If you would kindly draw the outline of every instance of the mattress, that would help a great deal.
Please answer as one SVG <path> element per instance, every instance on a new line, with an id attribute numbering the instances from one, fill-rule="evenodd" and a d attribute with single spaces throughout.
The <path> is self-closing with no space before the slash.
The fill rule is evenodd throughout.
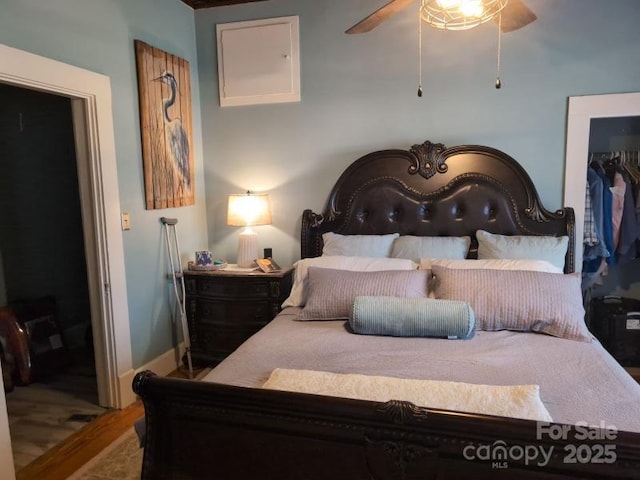
<path id="1" fill-rule="evenodd" d="M 478 330 L 472 338 L 464 340 L 382 337 L 350 333 L 345 321 L 296 321 L 300 308 L 290 307 L 284 310 L 269 324 L 248 340 L 207 375 L 203 380 L 245 387 L 261 387 L 275 368 L 304 369 L 337 373 L 351 373 L 431 380 L 442 380 L 491 385 L 512 385 L 535 384 L 540 386 L 540 397 L 555 422 L 573 424 L 583 423 L 625 431 L 640 432 L 640 386 L 606 351 L 598 341 L 588 343 L 554 337 L 543 334 L 506 331 L 488 332 Z"/>

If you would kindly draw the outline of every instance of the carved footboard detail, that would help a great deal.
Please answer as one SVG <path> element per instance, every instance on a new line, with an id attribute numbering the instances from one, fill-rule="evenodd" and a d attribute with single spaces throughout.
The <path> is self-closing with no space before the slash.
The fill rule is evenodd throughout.
<path id="1" fill-rule="evenodd" d="M 390 477 L 384 475 L 389 467 L 379 465 L 390 461 L 393 467 L 391 474 L 393 478 L 397 478 L 405 480 L 412 467 L 417 461 L 426 457 L 437 457 L 438 453 L 436 448 L 430 448 L 425 446 L 412 444 L 402 441 L 378 441 L 365 437 L 365 444 L 367 464 L 367 468 L 372 479 L 376 480 Z M 434 475 L 428 475 L 429 471 L 421 470 L 422 478 L 437 478 L 434 471 Z M 381 450 L 383 453 L 382 457 L 380 454 Z"/>
<path id="2" fill-rule="evenodd" d="M 365 435 L 364 442 L 366 454 L 367 469 L 373 480 L 381 478 L 389 478 L 388 473 L 390 462 L 393 478 L 406 479 L 408 473 L 418 460 L 428 457 L 438 457 L 438 443 L 432 443 L 425 445 L 412 443 L 403 435 L 395 440 L 377 440 Z M 428 416 L 428 410 L 417 406 L 407 401 L 392 400 L 378 405 L 376 412 L 392 421 L 395 425 L 405 425 L 418 424 L 427 420 Z M 424 476 L 426 472 L 422 471 L 423 478 L 430 478 Z"/>
<path id="3" fill-rule="evenodd" d="M 406 402 L 381 403 L 232 386 L 159 377 L 145 372 L 135 377 L 134 388 L 145 404 L 147 431 L 142 479 L 172 478 L 242 480 L 322 480 L 331 478 L 355 480 L 372 480 L 474 478 L 633 478 L 640 469 L 640 435 L 619 432 L 615 441 L 577 440 L 573 431 L 561 440 L 539 435 L 536 422 L 420 408 Z M 608 463 L 567 463 L 567 445 L 580 444 L 590 452 L 596 452 L 598 444 L 608 443 L 614 447 L 615 461 Z M 542 465 L 517 456 L 528 448 L 542 448 L 551 453 Z"/>

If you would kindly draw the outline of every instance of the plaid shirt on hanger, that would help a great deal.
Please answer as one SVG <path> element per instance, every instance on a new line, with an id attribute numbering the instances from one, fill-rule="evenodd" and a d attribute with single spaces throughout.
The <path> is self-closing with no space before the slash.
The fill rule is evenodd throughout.
<path id="1" fill-rule="evenodd" d="M 587 246 L 596 246 L 599 242 L 598 236 L 596 231 L 595 220 L 588 182 L 587 183 L 585 192 L 585 216 L 584 221 L 583 244 Z"/>

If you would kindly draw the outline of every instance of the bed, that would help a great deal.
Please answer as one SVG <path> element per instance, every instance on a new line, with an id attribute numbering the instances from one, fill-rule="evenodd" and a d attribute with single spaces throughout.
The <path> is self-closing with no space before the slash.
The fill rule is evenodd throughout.
<path id="1" fill-rule="evenodd" d="M 410 148 L 378 151 L 363 156 L 348 167 L 331 190 L 325 210 L 319 214 L 307 209 L 302 213 L 300 266 L 296 266 L 296 281 L 306 296 L 303 302 L 288 299 L 282 312 L 199 382 L 159 377 L 148 371 L 135 376 L 133 387 L 145 404 L 145 438 L 142 478 L 296 479 L 561 478 L 636 478 L 640 469 L 640 387 L 589 333 L 582 319 L 570 314 L 569 324 L 540 324 L 514 329 L 499 322 L 502 303 L 512 285 L 539 285 L 519 291 L 521 297 L 509 305 L 507 323 L 515 309 L 544 295 L 543 308 L 579 308 L 563 288 L 574 281 L 574 216 L 570 207 L 553 212 L 545 210 L 528 175 L 514 159 L 502 152 L 485 146 L 446 146 L 428 141 Z M 341 262 L 362 262 L 351 240 L 377 241 L 390 235 L 422 244 L 432 239 L 446 251 L 461 238 L 469 237 L 464 252 L 467 259 L 433 261 L 426 267 L 437 279 L 435 297 L 474 295 L 475 327 L 466 339 L 355 335 L 343 318 L 331 319 L 333 304 L 317 294 L 328 289 L 338 296 L 362 278 L 406 278 L 391 265 L 388 272 L 340 268 Z M 333 387 L 375 383 L 380 379 L 396 383 L 417 382 L 419 395 L 438 390 L 442 384 L 511 387 L 525 384 L 544 408 L 531 415 L 502 410 L 506 400 L 489 401 L 488 410 L 423 406 L 402 398 L 336 393 Z M 518 259 L 514 271 L 456 270 L 454 262 L 487 261 L 487 238 L 497 248 L 514 239 L 549 241 L 537 253 L 554 256 L 543 264 L 556 263 L 557 273 L 522 271 Z M 310 373 L 324 380 L 326 389 L 290 391 L 280 383 L 268 389 L 277 374 Z M 321 309 L 302 322 L 312 305 Z M 473 401 L 473 395 L 465 393 L 455 397 Z M 301 284 L 302 264 L 309 267 Z M 421 270 L 407 270 L 412 278 Z M 564 248 L 554 249 L 560 239 Z"/>

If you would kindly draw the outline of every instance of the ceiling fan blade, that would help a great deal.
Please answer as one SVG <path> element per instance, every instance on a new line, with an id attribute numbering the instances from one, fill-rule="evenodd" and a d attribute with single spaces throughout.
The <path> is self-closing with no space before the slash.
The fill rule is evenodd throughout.
<path id="1" fill-rule="evenodd" d="M 368 32 L 376 27 L 393 15 L 406 7 L 416 0 L 392 0 L 359 22 L 348 29 L 345 33 L 350 34 L 356 34 Z"/>
<path id="2" fill-rule="evenodd" d="M 536 20 L 537 16 L 528 8 L 522 0 L 509 0 L 507 4 L 501 13 L 502 18 L 501 23 L 501 30 L 506 33 L 516 30 L 523 27 Z M 493 19 L 497 22 L 499 21 L 499 17 L 497 16 Z"/>

